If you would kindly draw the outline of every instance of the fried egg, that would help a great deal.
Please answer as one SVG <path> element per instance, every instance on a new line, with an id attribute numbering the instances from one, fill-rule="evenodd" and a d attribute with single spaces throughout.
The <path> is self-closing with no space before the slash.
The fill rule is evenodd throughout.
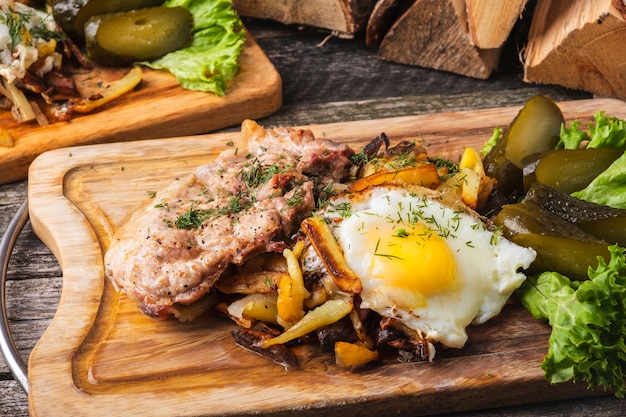
<path id="1" fill-rule="evenodd" d="M 348 264 L 362 281 L 361 306 L 375 311 L 384 317 L 398 318 L 405 326 L 421 333 L 427 341 L 455 348 L 462 348 L 468 339 L 466 328 L 471 324 L 482 324 L 499 313 L 515 289 L 519 287 L 526 277 L 522 270 L 529 267 L 536 255 L 534 250 L 516 245 L 488 228 L 473 211 L 448 204 L 438 191 L 419 187 L 408 190 L 402 187 L 378 186 L 359 192 L 335 197 L 322 212 L 328 222 Z"/>

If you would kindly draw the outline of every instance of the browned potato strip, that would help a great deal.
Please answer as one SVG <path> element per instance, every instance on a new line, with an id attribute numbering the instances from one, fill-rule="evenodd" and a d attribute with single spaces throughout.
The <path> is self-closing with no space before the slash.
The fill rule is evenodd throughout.
<path id="1" fill-rule="evenodd" d="M 261 347 L 266 348 L 278 344 L 284 344 L 290 341 L 298 338 L 327 325 L 337 322 L 350 313 L 353 308 L 353 303 L 351 299 L 337 299 L 330 300 L 313 310 L 308 311 L 304 317 L 283 333 L 276 337 L 264 342 Z"/>
<path id="2" fill-rule="evenodd" d="M 347 264 L 340 248 L 333 236 L 328 224 L 321 217 L 309 217 L 302 222 L 301 227 L 310 240 L 316 252 L 324 264 L 329 274 L 340 289 L 347 292 L 354 293 L 360 293 L 362 286 L 361 280 Z"/>
<path id="3" fill-rule="evenodd" d="M 371 337 L 369 337 L 364 327 L 361 319 L 357 310 L 351 310 L 349 317 L 351 321 L 356 334 L 357 334 L 358 340 L 361 345 L 369 348 L 373 346 L 373 341 Z"/>
<path id="4" fill-rule="evenodd" d="M 358 179 L 349 186 L 348 190 L 354 192 L 363 190 L 369 186 L 385 184 L 413 185 L 417 185 L 429 188 L 435 188 L 440 182 L 440 178 L 434 164 L 428 163 L 416 166 L 392 171 L 380 171 L 368 176 Z"/>
<path id="5" fill-rule="evenodd" d="M 266 271 L 253 272 L 237 274 L 221 278 L 216 282 L 215 287 L 222 292 L 226 294 L 241 294 L 268 293 L 275 291 L 280 281 L 285 277 L 289 278 L 288 272 Z"/>
<path id="6" fill-rule="evenodd" d="M 237 268 L 238 273 L 245 273 L 263 271 L 288 272 L 285 257 L 280 253 L 264 253 L 264 254 L 250 258 L 244 264 Z"/>
<path id="7" fill-rule="evenodd" d="M 309 297 L 309 293 L 305 287 L 301 268 L 298 260 L 293 251 L 289 249 L 285 249 L 283 255 L 287 261 L 289 273 L 281 279 L 278 285 L 278 296 L 277 303 L 278 317 L 287 327 L 301 319 L 304 315 L 304 300 Z"/>
<path id="8" fill-rule="evenodd" d="M 113 100 L 134 89 L 142 80 L 142 70 L 140 66 L 135 66 L 121 79 L 111 84 L 109 88 L 103 90 L 100 98 L 92 100 L 93 99 L 85 99 L 76 104 L 72 109 L 77 112 L 82 113 L 88 113 L 103 105 L 108 103 Z"/>
<path id="9" fill-rule="evenodd" d="M 361 345 L 347 342 L 340 341 L 336 343 L 334 348 L 336 365 L 348 370 L 353 371 L 362 366 L 378 359 L 378 352 L 369 349 Z"/>
<path id="10" fill-rule="evenodd" d="M 329 299 L 329 295 L 325 287 L 321 283 L 317 282 L 313 286 L 310 292 L 310 296 L 306 299 L 304 304 L 306 309 L 312 309 L 324 303 Z"/>
<path id="11" fill-rule="evenodd" d="M 475 209 L 478 204 L 478 197 L 481 184 L 481 178 L 477 173 L 468 168 L 464 168 L 447 179 L 445 183 L 446 186 L 455 189 L 454 191 L 460 200 L 471 208 Z"/>
<path id="12" fill-rule="evenodd" d="M 256 320 L 274 324 L 277 322 L 277 315 L 276 294 L 250 294 L 230 304 L 227 309 L 228 315 L 237 322 L 246 324 L 242 327 L 250 328 L 251 320 Z"/>
<path id="13" fill-rule="evenodd" d="M 231 309 L 232 303 L 230 306 L 226 303 L 218 303 L 216 306 L 216 310 L 228 317 L 236 323 L 239 327 L 248 329 L 252 327 L 253 320 L 249 318 L 244 318 L 241 314 L 241 312 L 234 312 L 232 315 L 230 311 L 233 307 Z M 239 310 L 243 310 L 243 306 L 242 308 Z"/>
<path id="14" fill-rule="evenodd" d="M 462 195 L 462 199 L 466 204 L 472 208 L 480 208 L 485 204 L 493 188 L 495 180 L 489 177 L 485 174 L 482 158 L 474 148 L 466 148 L 459 164 L 460 171 L 467 174 L 463 186 Z"/>
<path id="15" fill-rule="evenodd" d="M 179 305 L 175 314 L 179 321 L 184 322 L 190 322 L 194 320 L 198 317 L 205 313 L 211 308 L 216 305 L 217 299 L 213 291 L 206 295 L 195 302 L 191 304 L 187 305 Z"/>

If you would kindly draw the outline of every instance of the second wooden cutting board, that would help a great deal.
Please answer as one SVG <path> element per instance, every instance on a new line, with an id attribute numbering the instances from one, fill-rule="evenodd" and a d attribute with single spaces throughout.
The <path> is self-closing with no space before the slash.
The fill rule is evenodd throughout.
<path id="1" fill-rule="evenodd" d="M 0 111 L 0 125 L 9 131 L 16 141 L 14 147 L 0 147 L 0 184 L 7 183 L 26 178 L 29 165 L 35 157 L 44 152 L 64 147 L 100 143 L 122 142 L 153 138 L 175 137 L 205 133 L 240 123 L 246 118 L 261 118 L 278 110 L 282 103 L 282 83 L 279 73 L 249 33 L 240 59 L 240 70 L 222 98 L 210 93 L 186 90 L 179 85 L 173 75 L 167 72 L 143 69 L 143 79 L 140 87 L 92 113 L 74 116 L 70 121 L 53 123 L 44 127 L 29 123 L 20 124 L 14 121 L 9 111 Z"/>
<path id="2" fill-rule="evenodd" d="M 138 205 L 149 202 L 149 194 L 211 159 L 231 141 L 237 142 L 238 133 L 221 134 L 80 147 L 47 152 L 35 160 L 29 172 L 29 203 L 32 228 L 57 256 L 64 273 L 63 291 L 57 314 L 29 358 L 29 402 L 31 415 L 36 417 L 66 415 L 142 415 L 149 409 L 152 416 L 228 416 L 258 414 L 277 416 L 298 415 L 372 416 L 405 414 L 422 415 L 594 395 L 583 383 L 548 385 L 539 366 L 547 350 L 550 326 L 533 318 L 513 299 L 498 317 L 483 325 L 470 328 L 468 344 L 461 350 L 439 348 L 434 362 L 384 364 L 354 374 L 335 367 L 333 357 L 309 346 L 298 349 L 302 369 L 290 372 L 235 345 L 229 333 L 235 326 L 227 321 L 206 319 L 191 323 L 153 320 L 143 315 L 125 295 L 117 293 L 104 276 L 102 258 L 115 231 Z M 495 127 L 506 127 L 520 107 L 310 126 L 315 135 L 347 142 L 356 149 L 384 131 L 392 141 L 421 140 L 431 156 L 442 154 L 456 159 L 467 145 L 480 149 Z M 618 100 L 586 100 L 559 104 L 568 120 L 588 121 L 600 110 L 622 118 L 626 117 L 626 105 Z"/>

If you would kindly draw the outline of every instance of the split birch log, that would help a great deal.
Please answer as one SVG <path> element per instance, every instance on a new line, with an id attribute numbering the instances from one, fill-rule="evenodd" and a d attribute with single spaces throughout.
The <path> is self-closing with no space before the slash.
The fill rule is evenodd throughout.
<path id="1" fill-rule="evenodd" d="M 379 48 L 378 56 L 382 59 L 405 64 L 437 69 L 480 79 L 487 79 L 496 67 L 503 48 L 482 49 L 475 46 L 469 34 L 465 4 L 465 0 L 416 0 L 394 23 L 383 38 Z"/>
<path id="2" fill-rule="evenodd" d="M 467 17 L 469 33 L 473 43 L 479 48 L 488 49 L 498 48 L 502 46 L 508 38 L 516 22 L 521 16 L 524 10 L 528 0 L 501 0 L 497 1 L 489 0 L 466 0 Z"/>
<path id="3" fill-rule="evenodd" d="M 254 0 L 233 0 L 233 6 L 240 16 L 252 17 L 277 21 L 286 24 L 299 24 L 327 29 L 348 34 L 353 34 L 365 28 L 368 19 L 376 0 Z"/>
<path id="4" fill-rule="evenodd" d="M 626 24 L 624 17 L 626 6 L 622 0 L 543 0 L 538 2 L 532 20 L 525 57 L 524 70 L 524 81 L 530 82 L 559 85 L 570 88 L 583 90 L 601 96 L 626 98 Z"/>

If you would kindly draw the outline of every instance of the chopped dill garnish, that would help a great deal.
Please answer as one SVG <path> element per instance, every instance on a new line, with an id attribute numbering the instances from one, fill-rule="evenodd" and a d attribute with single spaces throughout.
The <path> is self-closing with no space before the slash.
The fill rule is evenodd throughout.
<path id="1" fill-rule="evenodd" d="M 409 236 L 410 234 L 403 228 L 399 229 L 397 229 L 394 234 L 395 237 L 405 238 Z"/>
<path id="2" fill-rule="evenodd" d="M 50 30 L 43 24 L 29 28 L 27 27 L 33 17 L 31 12 L 28 13 L 17 11 L 9 7 L 7 11 L 0 16 L 0 21 L 7 26 L 11 40 L 12 46 L 14 48 L 21 44 L 32 47 L 34 38 L 40 38 L 49 41 L 53 39 L 57 41 L 63 41 L 66 37 L 63 32 Z"/>
<path id="3" fill-rule="evenodd" d="M 368 156 L 365 152 L 363 148 L 362 150 L 357 153 L 356 153 L 350 157 L 351 162 L 355 165 L 358 166 L 362 166 L 370 162 L 370 156 Z"/>
<path id="4" fill-rule="evenodd" d="M 497 226 L 493 231 L 493 232 L 490 239 L 490 244 L 492 245 L 496 245 L 498 242 L 499 237 L 502 236 L 503 232 L 502 226 Z"/>
<path id="5" fill-rule="evenodd" d="M 263 165 L 261 161 L 255 158 L 250 164 L 236 173 L 236 177 L 240 180 L 245 182 L 249 188 L 255 188 L 266 183 L 274 176 L 288 171 L 293 168 L 292 164 L 281 168 L 276 162 L 270 165 Z"/>
<path id="6" fill-rule="evenodd" d="M 226 207 L 206 209 L 197 209 L 192 206 L 181 215 L 174 221 L 164 220 L 168 226 L 172 227 L 174 225 L 180 229 L 194 229 L 198 228 L 208 219 L 223 215 L 238 213 L 251 207 L 253 202 L 249 201 L 244 201 L 235 196 L 231 196 Z"/>
<path id="7" fill-rule="evenodd" d="M 348 202 L 340 202 L 342 203 L 334 204 L 330 203 L 331 207 L 333 208 L 335 212 L 339 213 L 341 217 L 346 218 L 350 217 L 352 213 L 352 207 L 350 203 Z"/>
<path id="8" fill-rule="evenodd" d="M 169 211 L 169 203 L 165 201 L 161 201 L 161 202 L 155 205 L 154 208 L 161 209 L 163 209 Z"/>
<path id="9" fill-rule="evenodd" d="M 299 206 L 303 203 L 304 199 L 303 193 L 301 189 L 302 188 L 296 188 L 293 193 L 292 196 L 287 199 L 287 203 L 289 207 L 295 207 Z"/>
<path id="10" fill-rule="evenodd" d="M 318 196 L 316 202 L 315 207 L 320 208 L 325 205 L 329 198 L 337 194 L 337 193 L 334 189 L 334 184 L 331 182 L 327 184 L 320 190 L 318 186 L 319 181 L 319 177 L 315 177 L 314 180 L 315 181 L 314 194 Z"/>
<path id="11" fill-rule="evenodd" d="M 450 173 L 454 173 L 458 171 L 459 170 L 458 165 L 458 164 L 448 159 L 441 157 L 434 157 L 436 158 L 431 158 L 431 162 L 435 165 L 437 169 L 443 168 L 447 168 Z"/>
<path id="12" fill-rule="evenodd" d="M 383 257 L 389 259 L 397 259 L 401 260 L 404 259 L 398 256 L 389 254 L 381 253 L 378 252 L 380 244 L 380 237 L 377 241 L 374 252 L 373 256 L 378 256 Z"/>
<path id="13" fill-rule="evenodd" d="M 179 229 L 193 229 L 198 228 L 202 224 L 205 219 L 205 212 L 201 210 L 197 210 L 192 207 L 176 219 L 174 223 Z"/>

